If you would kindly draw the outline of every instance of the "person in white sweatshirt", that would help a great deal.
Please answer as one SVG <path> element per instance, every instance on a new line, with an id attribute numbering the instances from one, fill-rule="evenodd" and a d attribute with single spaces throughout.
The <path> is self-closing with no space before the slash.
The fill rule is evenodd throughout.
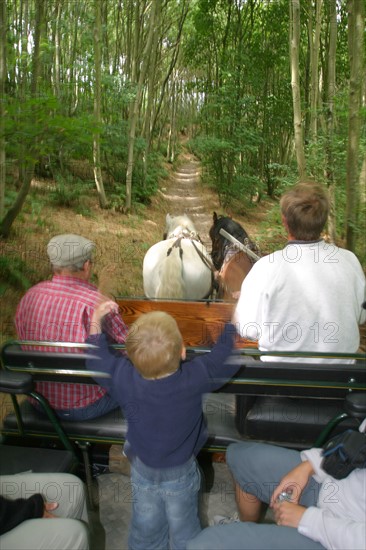
<path id="1" fill-rule="evenodd" d="M 366 310 L 361 307 L 366 295 L 366 280 L 361 264 L 354 253 L 324 240 L 321 236 L 328 218 L 329 200 L 326 186 L 311 182 L 302 182 L 284 192 L 280 202 L 282 222 L 287 234 L 288 242 L 284 248 L 261 258 L 244 279 L 233 319 L 238 331 L 242 337 L 258 341 L 259 349 L 266 352 L 276 351 L 297 352 L 356 353 L 360 343 L 359 325 L 366 321 Z M 261 360 L 282 360 L 278 357 L 262 355 Z M 328 362 L 332 359 L 305 359 L 309 362 Z M 298 357 L 285 360 L 299 362 Z"/>
<path id="2" fill-rule="evenodd" d="M 229 523 L 206 528 L 187 544 L 187 550 L 321 550 L 366 550 L 366 468 L 355 469 L 344 479 L 334 479 L 322 469 L 322 449 L 315 448 L 301 452 L 271 445 L 252 442 L 241 442 L 228 446 L 227 462 L 236 483 L 236 498 L 239 514 L 239 520 Z M 269 504 L 273 511 L 275 523 L 257 523 L 262 517 L 264 503 Z M 278 500 L 279 495 L 285 492 L 289 494 L 290 501 Z M 366 418 L 359 430 L 364 432 L 366 425 Z"/>

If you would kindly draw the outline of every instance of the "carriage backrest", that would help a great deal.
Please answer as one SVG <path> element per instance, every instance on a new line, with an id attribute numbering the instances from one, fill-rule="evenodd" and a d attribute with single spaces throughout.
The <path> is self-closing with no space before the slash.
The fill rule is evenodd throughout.
<path id="1" fill-rule="evenodd" d="M 155 300 L 137 298 L 121 297 L 117 297 L 116 300 L 119 306 L 121 315 L 127 325 L 131 325 L 139 315 L 152 311 L 164 311 L 172 315 L 176 320 L 183 337 L 186 347 L 210 348 L 219 335 L 225 323 L 231 320 L 234 304 L 209 300 L 192 301 L 176 300 Z M 255 343 L 243 339 L 238 337 L 237 347 L 255 347 Z"/>

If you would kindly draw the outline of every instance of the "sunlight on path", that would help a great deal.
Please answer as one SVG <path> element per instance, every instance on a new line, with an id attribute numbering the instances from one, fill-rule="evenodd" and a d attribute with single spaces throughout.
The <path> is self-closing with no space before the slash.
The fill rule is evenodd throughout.
<path id="1" fill-rule="evenodd" d="M 171 215 L 180 215 L 185 213 L 191 218 L 202 241 L 209 250 L 211 249 L 211 242 L 209 238 L 209 230 L 212 224 L 212 218 L 213 210 L 220 208 L 218 200 L 210 191 L 201 187 L 201 167 L 199 162 L 192 157 L 188 157 L 187 159 L 172 176 L 170 186 L 161 192 L 168 204 L 168 210 Z"/>

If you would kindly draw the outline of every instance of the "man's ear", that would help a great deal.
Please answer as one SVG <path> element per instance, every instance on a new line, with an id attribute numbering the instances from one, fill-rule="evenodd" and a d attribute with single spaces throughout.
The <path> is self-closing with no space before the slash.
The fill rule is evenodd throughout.
<path id="1" fill-rule="evenodd" d="M 286 217 L 282 214 L 281 217 L 282 223 L 287 232 L 289 232 L 288 225 Z"/>
<path id="2" fill-rule="evenodd" d="M 181 354 L 181 359 L 184 360 L 186 359 L 186 348 L 183 344 Z"/>
<path id="3" fill-rule="evenodd" d="M 92 268 L 92 261 L 90 260 L 86 260 L 83 265 L 83 269 L 82 270 L 84 274 L 86 277 L 90 277 Z"/>

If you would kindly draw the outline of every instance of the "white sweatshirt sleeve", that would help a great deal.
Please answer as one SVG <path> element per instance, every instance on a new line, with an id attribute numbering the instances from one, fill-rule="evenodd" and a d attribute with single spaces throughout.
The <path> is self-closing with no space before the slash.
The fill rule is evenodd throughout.
<path id="1" fill-rule="evenodd" d="M 313 466 L 314 472 L 313 476 L 316 481 L 321 484 L 321 488 L 317 505 L 308 508 L 302 516 L 298 529 L 299 533 L 321 543 L 327 550 L 366 550 L 366 468 L 355 470 L 346 478 L 339 480 L 334 479 L 321 469 L 322 458 L 320 449 L 316 448 L 301 452 L 302 461 L 309 460 Z"/>
<path id="2" fill-rule="evenodd" d="M 309 507 L 303 515 L 298 528 L 299 533 L 312 539 L 320 543 L 328 550 L 365 550 L 366 546 L 366 536 L 365 521 L 361 522 L 354 521 L 348 518 L 343 519 L 332 515 L 329 509 L 323 509 L 316 507 Z"/>

